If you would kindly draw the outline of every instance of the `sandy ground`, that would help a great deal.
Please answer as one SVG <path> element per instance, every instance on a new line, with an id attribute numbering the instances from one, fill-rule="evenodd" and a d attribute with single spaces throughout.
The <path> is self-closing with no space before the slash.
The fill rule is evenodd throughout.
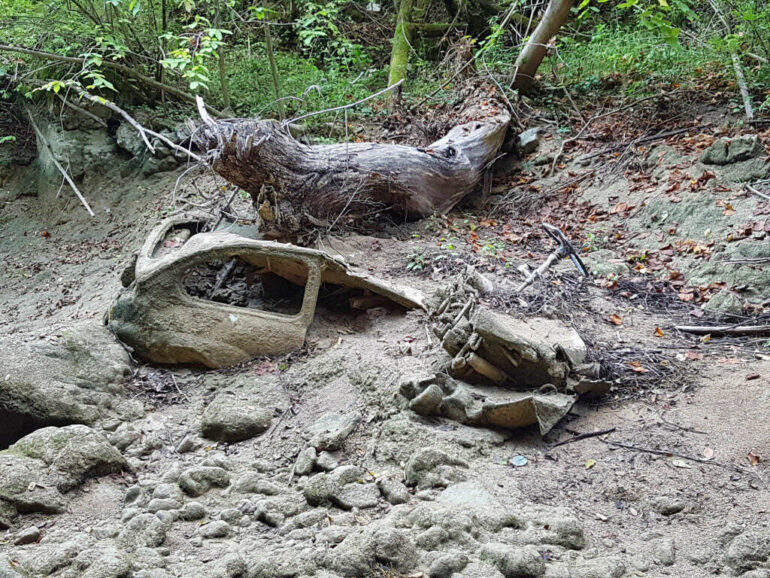
<path id="1" fill-rule="evenodd" d="M 570 314 L 574 327 L 606 354 L 627 349 L 658 352 L 653 361 L 640 357 L 644 365 L 664 361 L 660 380 L 618 383 L 611 394 L 593 403 L 581 402 L 545 440 L 533 431 L 495 433 L 466 427 L 449 421 L 401 414 L 394 395 L 402 378 L 429 371 L 437 356 L 436 341 L 428 342 L 424 314 L 355 315 L 320 311 L 303 353 L 276 360 L 259 360 L 225 372 L 173 371 L 181 390 L 149 395 L 142 386 L 150 375 L 166 381 L 170 371 L 141 366 L 126 392 L 145 400 L 147 416 L 133 426 L 158 443 L 139 458 L 140 468 L 129 478 L 110 477 L 92 481 L 75 493 L 69 513 L 56 517 L 47 531 L 53 536 L 118 524 L 125 489 L 135 480 L 156 479 L 175 465 L 204 459 L 172 449 L 187 434 L 195 431 L 204 406 L 218 389 L 245 387 L 256 377 L 274 389 L 287 413 L 265 437 L 218 447 L 230 462 L 240 464 L 262 459 L 273 463 L 278 477 L 285 476 L 303 444 L 301 431 L 326 410 L 362 411 L 365 424 L 347 441 L 342 460 L 391 472 L 428 440 L 444 448 L 459 447 L 472 464 L 473 480 L 497 498 L 572 509 L 583 523 L 588 541 L 584 557 L 618 555 L 625 559 L 627 575 L 698 577 L 726 572 L 722 558 L 729 537 L 748 527 L 770 533 L 770 362 L 767 348 L 755 343 L 700 342 L 677 335 L 671 327 L 687 315 L 644 306 L 593 284 Z M 0 318 L 7 348 L 21 341 L 52 340 L 71 323 L 101 318 L 120 288 L 119 272 L 170 201 L 176 174 L 143 181 L 104 180 L 91 188 L 97 218 L 91 220 L 72 202 L 62 205 L 26 196 L 5 203 L 0 220 Z M 354 236 L 346 241 L 371 271 L 429 291 L 451 273 L 447 261 L 476 261 L 499 284 L 520 275 L 496 259 L 458 251 L 417 273 L 406 268 L 425 247 L 431 256 L 447 251 L 446 227 L 429 220 L 372 237 Z M 205 562 L 219 556 L 215 541 L 200 548 L 190 546 L 192 531 L 184 528 L 170 532 L 166 543 L 175 561 L 194 559 Z M 274 544 L 268 529 L 253 526 L 237 535 L 242 543 Z M 531 263 L 543 257 L 543 243 L 505 248 Z M 392 420 L 407 420 L 407 433 L 395 441 L 382 438 Z M 548 449 L 575 434 L 613 429 L 612 433 Z M 678 513 L 663 516 L 656 505 L 661 498 L 681 504 Z M 514 468 L 508 461 L 517 454 L 527 457 L 527 466 Z M 455 223 L 484 216 L 459 212 L 451 216 Z M 32 515 L 28 523 L 51 523 L 46 516 Z M 32 545 L 4 551 L 30 554 Z M 756 466 L 746 458 L 751 452 L 762 459 Z M 622 316 L 621 326 L 608 321 L 611 314 Z M 658 554 L 673 548 L 674 560 Z M 213 507 L 227 499 L 211 498 Z"/>

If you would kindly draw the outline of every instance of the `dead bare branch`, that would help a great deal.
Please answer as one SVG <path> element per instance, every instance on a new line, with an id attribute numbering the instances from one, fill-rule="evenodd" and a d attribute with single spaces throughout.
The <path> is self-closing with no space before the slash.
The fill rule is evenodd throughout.
<path id="1" fill-rule="evenodd" d="M 92 217 L 96 216 L 89 204 L 65 169 L 62 166 L 56 158 L 52 148 L 35 121 L 30 110 L 26 109 L 27 114 L 29 118 L 30 123 L 38 138 L 49 153 L 52 161 L 63 177 L 70 186 L 80 201 Z"/>

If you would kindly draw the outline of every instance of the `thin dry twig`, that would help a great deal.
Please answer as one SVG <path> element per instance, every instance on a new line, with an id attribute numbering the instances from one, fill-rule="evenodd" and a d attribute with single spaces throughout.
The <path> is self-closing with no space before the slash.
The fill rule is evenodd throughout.
<path id="1" fill-rule="evenodd" d="M 615 427 L 611 428 L 593 432 L 582 433 L 574 436 L 573 437 L 556 443 L 552 445 L 548 448 L 547 453 L 556 448 L 565 445 L 573 443 L 579 441 L 612 433 L 616 431 Z"/>
<path id="2" fill-rule="evenodd" d="M 625 449 L 635 451 L 668 457 L 674 457 L 707 465 L 712 465 L 736 471 L 740 473 L 746 473 L 755 475 L 763 485 L 767 486 L 767 484 L 759 472 L 752 471 L 747 468 L 734 464 L 716 461 L 711 459 L 675 452 L 668 450 L 661 450 L 606 440 L 599 438 L 604 444 Z"/>
<path id="3" fill-rule="evenodd" d="M 65 169 L 62 166 L 56 158 L 52 149 L 49 143 L 35 122 L 33 117 L 29 109 L 26 110 L 30 123 L 37 136 L 49 152 L 50 158 L 63 177 L 70 186 L 80 201 L 93 218 L 95 214 L 89 204 Z"/>
<path id="4" fill-rule="evenodd" d="M 753 194 L 770 202 L 770 195 L 768 195 L 757 190 L 757 189 L 750 185 L 746 185 L 746 189 Z"/>
<path id="5" fill-rule="evenodd" d="M 730 325 L 728 326 L 675 326 L 676 330 L 683 332 L 691 333 L 699 335 L 762 335 L 770 333 L 770 325 L 758 325 L 750 326 Z"/>
<path id="6" fill-rule="evenodd" d="M 292 119 L 288 119 L 283 122 L 283 126 L 287 126 L 305 119 L 325 113 L 347 110 L 355 107 L 388 92 L 393 90 L 399 86 L 405 81 L 402 79 L 397 82 L 377 92 L 355 102 L 340 106 L 308 113 Z"/>

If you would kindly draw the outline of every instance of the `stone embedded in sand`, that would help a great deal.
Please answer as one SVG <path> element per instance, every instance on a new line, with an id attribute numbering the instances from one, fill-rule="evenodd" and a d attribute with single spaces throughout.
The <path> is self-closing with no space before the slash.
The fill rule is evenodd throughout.
<path id="1" fill-rule="evenodd" d="M 450 456 L 446 453 L 433 447 L 429 447 L 417 451 L 410 457 L 405 469 L 405 476 L 406 484 L 422 489 L 434 487 L 446 487 L 452 483 L 464 480 L 465 476 L 458 468 L 469 468 L 468 464 L 464 461 Z"/>
<path id="2" fill-rule="evenodd" d="M 313 424 L 307 428 L 307 432 L 311 435 L 310 445 L 314 447 L 318 450 L 328 450 L 333 451 L 339 449 L 346 438 L 350 435 L 362 417 L 356 411 L 343 414 L 330 413 L 325 414 Z"/>
<path id="3" fill-rule="evenodd" d="M 727 545 L 724 555 L 724 563 L 736 574 L 742 574 L 747 571 L 765 567 L 770 563 L 770 534 L 766 528 L 752 528 L 732 538 Z"/>
<path id="4" fill-rule="evenodd" d="M 458 574 L 457 578 L 504 578 L 502 573 L 492 564 L 485 562 L 475 562 L 469 564 L 462 572 Z"/>
<path id="5" fill-rule="evenodd" d="M 263 406 L 253 399 L 231 392 L 222 392 L 211 402 L 204 413 L 201 430 L 203 436 L 209 439 L 226 442 L 236 442 L 245 440 L 256 436 L 268 429 L 272 420 L 272 410 Z"/>
<path id="6" fill-rule="evenodd" d="M 55 486 L 55 481 L 47 478 L 47 467 L 44 462 L 21 455 L 6 452 L 0 453 L 0 502 L 8 506 L 9 511 L 5 512 L 8 517 L 12 517 L 19 513 L 62 513 L 65 509 L 65 500 Z"/>
<path id="7" fill-rule="evenodd" d="M 33 543 L 38 541 L 41 536 L 41 533 L 39 528 L 35 526 L 31 526 L 21 531 L 14 536 L 13 541 L 14 545 L 23 545 Z"/>
<path id="8" fill-rule="evenodd" d="M 469 561 L 468 556 L 460 552 L 451 552 L 441 556 L 433 561 L 430 566 L 428 572 L 429 578 L 451 578 L 454 574 L 462 571 L 468 564 Z"/>
<path id="9" fill-rule="evenodd" d="M 179 477 L 178 485 L 188 495 L 192 497 L 197 497 L 202 495 L 214 487 L 224 488 L 230 484 L 230 476 L 227 471 L 220 467 L 206 466 L 199 466 L 186 469 Z"/>
<path id="10" fill-rule="evenodd" d="M 375 507 L 379 503 L 380 493 L 376 485 L 371 483 L 351 483 L 343 486 L 331 496 L 331 501 L 339 507 L 346 510 L 371 508 Z"/>
<path id="11" fill-rule="evenodd" d="M 718 292 L 711 297 L 708 302 L 701 307 L 707 311 L 718 314 L 726 315 L 739 316 L 743 314 L 744 305 L 741 299 L 734 293 L 726 288 Z"/>
<path id="12" fill-rule="evenodd" d="M 396 570 L 403 572 L 408 572 L 414 568 L 417 562 L 418 556 L 417 550 L 410 534 L 404 530 L 385 526 L 378 529 L 373 533 L 374 551 L 375 558 L 378 562 Z"/>
<path id="13" fill-rule="evenodd" d="M 103 547 L 81 552 L 73 564 L 76 569 L 80 571 L 79 578 L 111 578 L 119 576 L 126 576 L 131 575 L 132 568 L 132 564 L 128 555 L 117 548 L 111 547 Z"/>
<path id="14" fill-rule="evenodd" d="M 649 500 L 651 508 L 656 512 L 662 515 L 667 516 L 673 515 L 682 511 L 686 506 L 686 502 L 682 498 L 674 496 L 656 496 Z"/>
<path id="15" fill-rule="evenodd" d="M 299 476 L 307 475 L 312 472 L 317 460 L 317 452 L 313 446 L 306 448 L 300 452 L 295 462 L 294 469 L 294 473 Z"/>
<path id="16" fill-rule="evenodd" d="M 206 510 L 203 505 L 198 502 L 193 501 L 185 504 L 180 511 L 180 518 L 185 521 L 194 521 L 203 519 L 206 515 Z"/>
<path id="17" fill-rule="evenodd" d="M 392 505 L 407 503 L 409 500 L 410 495 L 407 487 L 399 481 L 391 479 L 383 478 L 378 480 L 377 485 L 385 499 Z"/>
<path id="18" fill-rule="evenodd" d="M 487 543 L 482 546 L 480 552 L 480 560 L 492 562 L 506 578 L 537 578 L 545 574 L 545 563 L 535 546 L 514 546 L 498 543 Z"/>
<path id="19" fill-rule="evenodd" d="M 152 548 L 162 545 L 166 537 L 167 526 L 154 514 L 146 513 L 133 517 L 124 527 L 117 539 L 118 543 L 127 548 L 149 547 Z"/>
<path id="20" fill-rule="evenodd" d="M 310 479 L 304 489 L 303 494 L 308 504 L 312 506 L 334 505 L 343 509 L 362 508 L 369 508 L 377 505 L 380 493 L 376 485 L 372 483 L 362 483 L 366 471 L 356 466 L 349 465 L 339 467 L 330 473 L 326 474 L 317 474 Z"/>
<path id="21" fill-rule="evenodd" d="M 246 472 L 238 478 L 234 485 L 234 491 L 241 493 L 253 493 L 267 495 L 277 495 L 283 493 L 285 489 L 277 484 L 268 480 L 261 474 L 254 472 Z"/>
<path id="22" fill-rule="evenodd" d="M 231 526 L 227 522 L 220 520 L 216 520 L 204 525 L 199 528 L 198 532 L 203 538 L 207 539 L 226 538 L 231 534 L 232 530 Z"/>
<path id="23" fill-rule="evenodd" d="M 746 135 L 732 139 L 724 138 L 718 139 L 702 153 L 701 160 L 704 164 L 719 165 L 725 165 L 745 161 L 763 154 L 764 148 L 757 135 Z"/>
<path id="24" fill-rule="evenodd" d="M 120 453 L 115 450 L 101 434 L 84 425 L 73 425 L 60 428 L 50 427 L 41 429 L 23 438 L 0 454 L 0 501 L 4 505 L 0 513 L 11 517 L 18 513 L 59 513 L 64 511 L 66 502 L 62 494 L 81 484 L 90 477 L 123 471 L 129 469 L 128 464 Z"/>

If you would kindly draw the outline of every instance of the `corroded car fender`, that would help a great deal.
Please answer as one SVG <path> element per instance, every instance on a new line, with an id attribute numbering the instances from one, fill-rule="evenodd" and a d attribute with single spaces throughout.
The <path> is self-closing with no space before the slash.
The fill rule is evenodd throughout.
<path id="1" fill-rule="evenodd" d="M 174 227 L 200 225 L 189 217 L 177 216 L 163 222 L 149 235 L 136 260 L 134 280 L 119 296 L 108 312 L 107 323 L 110 329 L 140 357 L 148 361 L 165 364 L 200 364 L 213 368 L 231 365 L 262 355 L 281 355 L 301 348 L 314 315 L 321 284 L 326 282 L 353 288 L 367 289 L 407 308 L 425 308 L 423 295 L 414 289 L 401 287 L 354 270 L 342 260 L 322 251 L 269 241 L 257 240 L 226 232 L 197 233 L 176 250 L 161 256 L 154 256 L 167 233 Z M 236 257 L 306 287 L 300 311 L 294 316 L 213 302 L 191 296 L 184 289 L 183 280 L 187 270 L 215 259 L 225 261 Z"/>

